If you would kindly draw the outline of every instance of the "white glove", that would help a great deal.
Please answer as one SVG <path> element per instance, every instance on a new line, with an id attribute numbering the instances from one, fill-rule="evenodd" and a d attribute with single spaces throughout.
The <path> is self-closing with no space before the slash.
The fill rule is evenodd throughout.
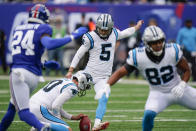
<path id="1" fill-rule="evenodd" d="M 183 96 L 186 85 L 186 82 L 185 81 L 181 81 L 180 83 L 171 90 L 171 92 L 175 97 L 180 98 Z"/>

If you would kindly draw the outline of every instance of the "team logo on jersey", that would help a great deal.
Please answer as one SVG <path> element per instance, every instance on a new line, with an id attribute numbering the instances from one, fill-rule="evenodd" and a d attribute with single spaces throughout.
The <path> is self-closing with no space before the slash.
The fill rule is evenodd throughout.
<path id="1" fill-rule="evenodd" d="M 71 89 L 73 95 L 75 95 L 79 92 L 77 90 L 73 89 Z"/>

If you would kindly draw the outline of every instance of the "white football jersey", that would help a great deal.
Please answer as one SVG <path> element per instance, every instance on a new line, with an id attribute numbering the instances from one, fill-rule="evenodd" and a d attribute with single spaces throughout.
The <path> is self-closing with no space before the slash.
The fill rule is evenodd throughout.
<path id="1" fill-rule="evenodd" d="M 119 35 L 120 31 L 114 28 L 111 33 L 108 39 L 106 40 L 101 39 L 94 31 L 87 33 L 83 36 L 83 45 L 86 46 L 89 50 L 89 58 L 85 71 L 90 73 L 93 77 L 107 77 L 111 75 L 113 64 L 114 54 L 115 50 L 116 42 L 119 38 Z"/>
<path id="2" fill-rule="evenodd" d="M 168 92 L 181 81 L 181 79 L 177 72 L 177 68 L 176 66 L 182 56 L 182 52 L 179 45 L 177 44 L 172 44 L 174 43 L 170 44 L 166 44 L 165 47 L 165 52 L 164 56 L 160 62 L 161 63 L 155 63 L 149 59 L 149 58 L 146 53 L 145 48 L 146 47 L 142 47 L 136 48 L 134 49 L 129 52 L 129 56 L 127 59 L 127 63 L 139 69 L 142 74 L 146 79 L 149 82 L 151 90 L 152 89 L 159 90 L 163 92 Z"/>
<path id="3" fill-rule="evenodd" d="M 73 97 L 78 93 L 78 89 L 75 83 L 73 83 L 71 79 L 69 79 L 63 78 L 65 79 L 61 79 L 55 80 L 50 82 L 36 93 L 31 97 L 30 102 L 45 106 L 52 109 L 52 105 L 56 98 L 63 93 L 65 93 L 67 94 L 66 99 L 69 99 Z M 64 101 L 63 99 L 62 101 Z"/>

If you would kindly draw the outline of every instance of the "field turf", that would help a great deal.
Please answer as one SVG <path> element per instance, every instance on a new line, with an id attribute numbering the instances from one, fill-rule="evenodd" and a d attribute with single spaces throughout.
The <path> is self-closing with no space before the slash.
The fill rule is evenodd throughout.
<path id="1" fill-rule="evenodd" d="M 111 94 L 107 108 L 107 111 L 104 117 L 103 121 L 109 121 L 110 125 L 107 131 L 142 131 L 141 123 L 143 115 L 144 107 L 148 94 L 148 85 L 123 84 L 119 84 L 119 83 L 114 86 L 112 86 L 112 90 Z M 155 126 L 153 131 L 196 131 L 196 112 L 177 105 L 175 105 L 168 108 L 163 112 L 158 115 L 155 120 Z M 86 97 L 76 97 L 64 104 L 64 109 L 70 113 L 75 114 L 75 115 L 81 113 L 87 114 L 90 118 L 93 126 L 94 119 L 97 103 L 94 99 L 94 91 L 93 89 L 90 91 L 88 91 Z M 8 80 L 0 80 L 0 120 L 6 112 L 10 96 L 9 91 L 9 84 Z M 30 131 L 30 126 L 25 123 L 20 121 L 17 114 L 14 120 L 8 131 Z M 75 131 L 79 131 L 79 121 L 75 121 L 65 120 L 71 127 Z M 39 84 L 39 88 L 43 86 L 43 85 L 47 83 L 43 83 Z"/>

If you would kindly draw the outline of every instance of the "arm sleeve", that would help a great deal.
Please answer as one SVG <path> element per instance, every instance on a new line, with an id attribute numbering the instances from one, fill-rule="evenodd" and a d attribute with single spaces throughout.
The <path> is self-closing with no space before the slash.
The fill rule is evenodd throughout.
<path id="1" fill-rule="evenodd" d="M 72 95 L 66 90 L 64 91 L 56 98 L 52 104 L 52 110 L 56 110 L 56 111 L 60 112 L 62 105 L 71 98 L 72 98 Z"/>
<path id="2" fill-rule="evenodd" d="M 88 37 L 85 35 L 84 34 L 82 41 L 82 45 L 81 46 L 76 53 L 71 63 L 70 67 L 76 68 L 76 67 L 78 64 L 80 60 L 84 55 L 87 51 L 88 53 L 88 51 L 91 47 L 90 41 Z"/>
<path id="3" fill-rule="evenodd" d="M 127 63 L 125 63 L 124 66 L 129 73 L 132 73 L 136 68 L 135 67 L 130 65 Z"/>
<path id="4" fill-rule="evenodd" d="M 71 36 L 67 36 L 63 38 L 54 39 L 48 36 L 44 36 L 43 38 L 42 36 L 41 42 L 43 46 L 49 50 L 51 50 L 62 46 L 66 44 L 67 44 L 72 41 L 72 40 Z"/>
<path id="5" fill-rule="evenodd" d="M 135 33 L 136 29 L 135 31 L 135 27 L 131 27 L 126 29 L 122 31 L 119 31 L 118 29 L 118 33 L 119 37 L 118 35 L 118 40 L 125 38 Z"/>

